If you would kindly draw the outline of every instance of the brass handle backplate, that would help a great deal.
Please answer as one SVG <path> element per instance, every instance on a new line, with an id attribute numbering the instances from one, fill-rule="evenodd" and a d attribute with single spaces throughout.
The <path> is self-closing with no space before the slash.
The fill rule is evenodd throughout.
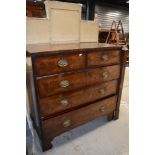
<path id="1" fill-rule="evenodd" d="M 109 56 L 106 54 L 105 54 L 101 56 L 101 59 L 105 61 L 109 60 Z"/>
<path id="2" fill-rule="evenodd" d="M 63 126 L 66 127 L 70 126 L 71 125 L 71 121 L 70 120 L 66 120 L 63 122 Z"/>
<path id="3" fill-rule="evenodd" d="M 64 106 L 68 105 L 69 103 L 67 99 L 64 99 L 59 102 Z"/>
<path id="4" fill-rule="evenodd" d="M 103 72 L 102 75 L 103 79 L 107 79 L 109 77 L 109 73 L 107 72 Z"/>
<path id="5" fill-rule="evenodd" d="M 62 59 L 58 61 L 58 66 L 60 67 L 64 67 L 68 66 L 68 61 L 66 59 Z"/>
<path id="6" fill-rule="evenodd" d="M 70 85 L 68 80 L 64 80 L 60 82 L 60 86 L 64 88 L 68 87 Z"/>
<path id="7" fill-rule="evenodd" d="M 106 88 L 102 88 L 98 91 L 102 94 L 105 94 L 106 92 Z"/>
<path id="8" fill-rule="evenodd" d="M 105 108 L 104 106 L 100 108 L 101 113 L 102 112 L 105 112 L 106 108 L 106 106 Z"/>

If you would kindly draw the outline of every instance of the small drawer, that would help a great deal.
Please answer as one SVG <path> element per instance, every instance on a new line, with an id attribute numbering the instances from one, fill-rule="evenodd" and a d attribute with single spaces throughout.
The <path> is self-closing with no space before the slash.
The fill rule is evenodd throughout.
<path id="1" fill-rule="evenodd" d="M 92 104 L 76 110 L 60 115 L 56 117 L 52 118 L 42 121 L 43 134 L 43 138 L 44 137 L 52 138 L 59 134 L 71 129 L 75 127 L 85 123 L 98 117 L 108 115 L 106 114 L 112 113 L 115 109 L 116 105 L 116 101 L 117 97 L 115 96 L 114 96 L 107 99 L 96 102 Z"/>
<path id="2" fill-rule="evenodd" d="M 65 71 L 69 71 L 77 69 L 80 69 L 85 67 L 85 55 L 81 53 L 80 54 L 68 55 L 58 56 L 44 57 L 40 57 L 35 59 L 34 62 L 35 75 L 38 76 L 42 76 L 51 74 L 60 73 Z"/>
<path id="3" fill-rule="evenodd" d="M 92 84 L 99 83 L 111 80 L 118 79 L 120 75 L 120 67 L 119 65 L 115 65 L 113 66 L 103 67 L 92 69 L 87 72 L 86 80 L 87 84 L 85 85 L 90 85 Z"/>
<path id="4" fill-rule="evenodd" d="M 64 75 L 59 75 L 51 77 L 48 77 L 37 80 L 37 85 L 40 98 L 46 97 L 57 94 L 65 92 L 72 90 L 73 90 L 84 87 L 86 83 L 86 79 L 85 77 L 86 73 L 85 72 L 81 72 L 81 73 L 68 74 Z"/>
<path id="5" fill-rule="evenodd" d="M 107 96 L 110 95 L 116 94 L 117 86 L 117 80 L 113 80 L 102 84 L 98 84 L 98 85 L 81 90 L 67 94 L 56 95 L 52 97 L 48 97 L 46 98 L 40 99 L 39 103 L 40 105 L 40 110 L 42 117 L 46 117 L 46 116 L 50 115 L 75 107 L 85 104 L 89 103 Z"/>
<path id="6" fill-rule="evenodd" d="M 88 54 L 88 66 L 94 66 L 103 65 L 118 64 L 120 63 L 120 51 L 118 50 L 114 51 L 102 51 L 91 53 Z"/>

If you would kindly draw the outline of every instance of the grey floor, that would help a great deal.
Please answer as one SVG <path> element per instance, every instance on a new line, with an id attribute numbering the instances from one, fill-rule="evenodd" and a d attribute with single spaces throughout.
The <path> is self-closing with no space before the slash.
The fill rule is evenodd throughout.
<path id="1" fill-rule="evenodd" d="M 126 68 L 125 79 L 123 88 L 123 92 L 121 100 L 120 112 L 120 116 L 118 120 L 109 122 L 107 122 L 106 118 L 103 117 L 90 122 L 63 134 L 55 138 L 53 142 L 52 141 L 53 147 L 53 148 L 43 153 L 41 150 L 37 135 L 36 135 L 35 131 L 33 132 L 34 136 L 31 136 L 30 132 L 31 131 L 27 130 L 27 143 L 29 151 L 30 154 L 39 155 L 128 155 L 129 153 L 129 131 L 128 108 L 129 110 L 128 101 L 129 103 L 128 95 L 128 91 L 129 85 L 128 80 L 129 74 L 129 70 L 130 69 Z"/>

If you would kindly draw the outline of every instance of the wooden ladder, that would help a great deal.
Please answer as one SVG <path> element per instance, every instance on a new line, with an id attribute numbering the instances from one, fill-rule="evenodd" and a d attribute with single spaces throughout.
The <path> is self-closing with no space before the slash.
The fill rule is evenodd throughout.
<path id="1" fill-rule="evenodd" d="M 116 41 L 117 46 L 119 44 L 126 45 L 127 44 L 126 39 L 124 33 L 123 25 L 120 19 L 118 23 L 118 25 L 115 20 L 112 22 L 112 24 L 107 37 L 105 43 L 109 43 L 110 41 L 110 36 L 113 31 L 114 33 L 115 31 L 115 34 L 113 38 L 113 42 L 115 39 Z M 120 30 L 121 31 L 122 37 L 122 38 L 121 40 L 119 34 L 120 36 Z M 114 27 L 114 31 L 113 30 L 113 25 Z"/>

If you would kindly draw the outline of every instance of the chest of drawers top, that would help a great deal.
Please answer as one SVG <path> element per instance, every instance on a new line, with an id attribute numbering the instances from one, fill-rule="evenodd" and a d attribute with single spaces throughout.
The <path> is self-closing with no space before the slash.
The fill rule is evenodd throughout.
<path id="1" fill-rule="evenodd" d="M 103 66 L 115 64 L 119 64 L 120 62 L 120 46 L 116 46 L 107 44 L 95 43 L 81 43 L 79 44 L 64 44 L 58 45 L 44 44 L 32 44 L 27 45 L 27 55 L 32 57 L 33 58 L 34 70 L 34 75 L 37 77 L 47 76 L 49 75 L 61 73 L 71 71 L 82 69 L 90 68 L 94 66 Z"/>
<path id="2" fill-rule="evenodd" d="M 109 50 L 112 49 L 119 49 L 117 50 L 121 49 L 121 47 L 120 45 L 116 45 L 101 43 L 79 43 L 63 44 L 53 44 L 53 45 L 49 43 L 42 43 L 40 44 L 27 44 L 26 46 L 27 54 L 28 56 L 32 55 L 30 56 L 43 55 L 41 56 L 48 54 L 54 55 L 57 54 L 62 54 L 77 53 L 75 52 L 79 53 L 80 51 L 85 52 L 83 51 L 89 50 L 91 52 L 90 50 L 99 49 Z"/>

